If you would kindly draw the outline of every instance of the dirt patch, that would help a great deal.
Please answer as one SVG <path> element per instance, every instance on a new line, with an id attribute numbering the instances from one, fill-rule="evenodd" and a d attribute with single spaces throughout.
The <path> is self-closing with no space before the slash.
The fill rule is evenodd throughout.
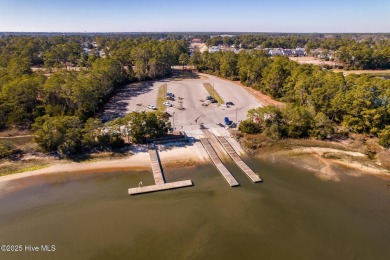
<path id="1" fill-rule="evenodd" d="M 33 136 L 31 131 L 27 130 L 22 130 L 14 128 L 10 128 L 8 129 L 7 129 L 0 131 L 0 138 L 13 138 L 20 137 Z"/>
<path id="2" fill-rule="evenodd" d="M 301 64 L 310 64 L 322 66 L 330 66 L 335 67 L 344 66 L 341 63 L 333 61 L 326 61 L 318 58 L 312 57 L 289 57 L 290 60 L 297 62 Z"/>
<path id="3" fill-rule="evenodd" d="M 336 69 L 331 70 L 336 73 L 342 72 L 344 75 L 355 74 L 371 74 L 386 75 L 390 75 L 390 70 L 350 70 Z"/>

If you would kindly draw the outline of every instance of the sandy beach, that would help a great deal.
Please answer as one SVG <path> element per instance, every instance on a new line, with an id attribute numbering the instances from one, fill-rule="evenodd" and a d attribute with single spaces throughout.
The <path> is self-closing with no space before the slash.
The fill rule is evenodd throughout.
<path id="1" fill-rule="evenodd" d="M 296 167 L 311 171 L 319 178 L 326 181 L 340 181 L 340 175 L 345 174 L 352 176 L 361 176 L 364 174 L 374 175 L 389 179 L 390 179 L 390 171 L 383 168 L 379 165 L 367 160 L 365 154 L 359 152 L 345 151 L 337 149 L 320 147 L 302 147 L 289 150 L 278 151 L 271 156 L 272 160 L 280 160 L 293 165 Z"/>
<path id="2" fill-rule="evenodd" d="M 7 182 L 13 181 L 26 178 L 43 175 L 61 173 L 91 173 L 108 172 L 129 170 L 133 171 L 146 170 L 150 169 L 150 161 L 149 154 L 144 151 L 138 151 L 126 158 L 120 159 L 106 160 L 94 162 L 83 162 L 79 163 L 77 162 L 57 164 L 39 170 L 29 171 L 2 176 L 0 178 L 0 189 L 4 188 Z M 188 166 L 190 166 L 204 162 L 207 160 L 207 155 L 202 152 L 196 144 L 190 145 L 181 147 L 173 146 L 164 146 L 159 153 L 163 166 L 176 167 L 182 167 L 183 163 Z"/>

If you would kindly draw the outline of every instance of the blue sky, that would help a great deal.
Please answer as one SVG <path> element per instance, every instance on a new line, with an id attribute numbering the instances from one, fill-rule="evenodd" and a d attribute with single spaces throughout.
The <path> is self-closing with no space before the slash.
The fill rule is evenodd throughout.
<path id="1" fill-rule="evenodd" d="M 390 32 L 390 0 L 280 0 L 273 1 L 253 0 L 230 1 L 210 0 L 163 0 L 159 1 L 145 0 L 134 1 L 130 0 L 76 0 L 0 0 L 0 31 L 69 32 L 162 32 L 189 31 L 264 32 Z"/>

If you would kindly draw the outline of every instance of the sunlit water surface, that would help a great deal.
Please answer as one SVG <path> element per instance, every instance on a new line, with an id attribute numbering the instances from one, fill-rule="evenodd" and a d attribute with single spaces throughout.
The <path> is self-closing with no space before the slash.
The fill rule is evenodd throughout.
<path id="1" fill-rule="evenodd" d="M 260 184 L 253 184 L 234 164 L 226 163 L 242 186 L 230 188 L 214 167 L 210 165 L 187 169 L 165 170 L 167 181 L 191 179 L 196 186 L 181 189 L 135 196 L 127 196 L 127 188 L 136 187 L 141 180 L 146 185 L 153 183 L 151 172 L 128 172 L 81 174 L 60 174 L 15 182 L 14 186 L 35 184 L 0 196 L 0 244 L 21 245 L 55 245 L 56 252 L 0 252 L 0 259 L 371 259 L 390 259 L 390 194 L 389 181 L 371 176 L 356 177 L 341 175 L 340 182 L 322 181 L 313 174 L 290 166 L 246 158 L 247 163 L 265 180 Z"/>

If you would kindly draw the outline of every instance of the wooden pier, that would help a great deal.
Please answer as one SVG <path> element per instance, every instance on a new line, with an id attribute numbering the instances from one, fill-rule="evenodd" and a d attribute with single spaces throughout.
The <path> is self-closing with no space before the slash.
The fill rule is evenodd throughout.
<path id="1" fill-rule="evenodd" d="M 231 187 L 238 186 L 239 184 L 236 180 L 231 174 L 226 167 L 225 167 L 220 159 L 212 146 L 207 138 L 200 138 L 200 140 L 205 149 L 209 155 L 214 164 Z"/>
<path id="2" fill-rule="evenodd" d="M 131 195 L 135 195 L 139 194 L 148 193 L 167 190 L 180 188 L 184 187 L 193 186 L 193 184 L 191 180 L 186 180 L 184 181 L 179 181 L 171 183 L 156 184 L 156 185 L 145 186 L 133 188 L 128 189 L 128 194 Z"/>
<path id="3" fill-rule="evenodd" d="M 149 153 L 150 158 L 151 162 L 151 166 L 155 183 L 156 185 L 165 183 L 165 180 L 162 171 L 162 166 L 161 166 L 157 151 L 156 149 L 149 149 L 148 153 Z"/>
<path id="4" fill-rule="evenodd" d="M 185 187 L 193 186 L 192 180 L 179 181 L 171 183 L 165 183 L 165 180 L 161 163 L 156 148 L 154 147 L 148 150 L 151 162 L 151 166 L 155 183 L 155 185 L 146 186 L 142 186 L 128 189 L 128 195 L 134 195 L 153 192 L 180 188 Z"/>
<path id="5" fill-rule="evenodd" d="M 227 151 L 229 155 L 233 160 L 239 167 L 254 183 L 262 181 L 260 177 L 247 166 L 247 165 L 236 152 L 230 144 L 224 137 L 220 136 L 217 137 L 218 140 L 226 151 Z"/>

